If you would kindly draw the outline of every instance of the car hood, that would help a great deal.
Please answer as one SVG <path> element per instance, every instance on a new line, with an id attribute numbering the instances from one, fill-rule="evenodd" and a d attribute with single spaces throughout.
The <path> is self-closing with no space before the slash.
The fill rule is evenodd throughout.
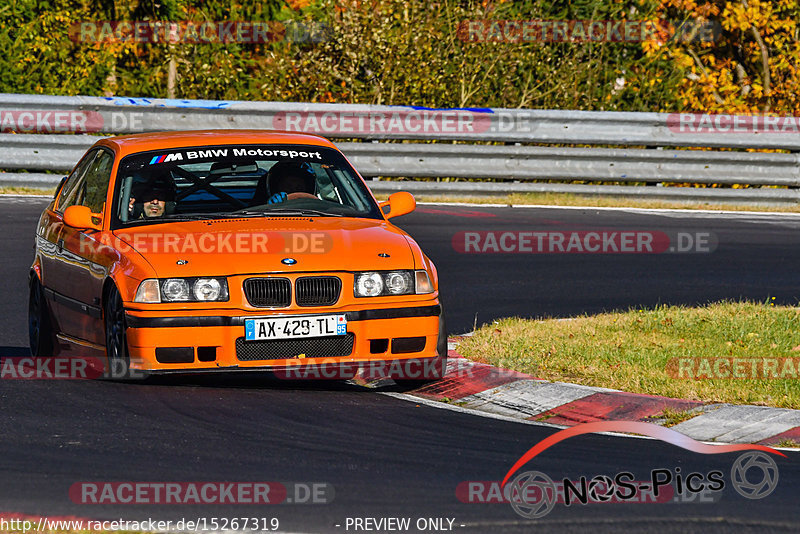
<path id="1" fill-rule="evenodd" d="M 271 217 L 178 222 L 134 227 L 115 231 L 115 235 L 149 262 L 159 278 L 202 276 L 218 276 L 275 272 L 343 271 L 415 269 L 413 254 L 407 236 L 399 229 L 383 220 L 335 217 Z"/>

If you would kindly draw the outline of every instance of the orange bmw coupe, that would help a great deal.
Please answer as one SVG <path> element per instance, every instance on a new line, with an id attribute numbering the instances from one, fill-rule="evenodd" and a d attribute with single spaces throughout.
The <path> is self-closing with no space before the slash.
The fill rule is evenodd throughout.
<path id="1" fill-rule="evenodd" d="M 446 367 L 447 340 L 435 266 L 409 235 L 388 220 L 413 211 L 416 202 L 409 193 L 395 193 L 379 204 L 359 174 L 333 144 L 319 136 L 267 131 L 223 130 L 140 134 L 98 140 L 64 180 L 38 222 L 34 260 L 30 272 L 29 323 L 30 350 L 34 357 L 92 357 L 103 363 L 106 376 L 176 372 L 268 370 L 289 378 L 386 378 L 418 382 L 442 378 Z"/>

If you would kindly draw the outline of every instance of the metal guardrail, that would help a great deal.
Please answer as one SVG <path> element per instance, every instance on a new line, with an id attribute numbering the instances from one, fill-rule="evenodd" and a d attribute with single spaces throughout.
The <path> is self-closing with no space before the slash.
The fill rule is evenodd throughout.
<path id="1" fill-rule="evenodd" d="M 0 134 L 0 168 L 19 170 L 39 170 L 63 172 L 67 172 L 75 166 L 81 157 L 100 137 L 85 135 L 55 135 L 33 134 Z"/>
<path id="2" fill-rule="evenodd" d="M 800 154 L 636 149 L 576 148 L 484 145 L 340 143 L 339 146 L 364 176 L 454 177 L 480 179 L 510 179 L 523 181 L 557 179 L 570 180 L 637 182 L 687 182 L 702 183 L 800 186 Z"/>
<path id="3" fill-rule="evenodd" d="M 335 138 L 480 141 L 596 145 L 772 149 L 800 150 L 800 122 L 766 124 L 750 130 L 745 123 L 738 128 L 732 116 L 710 116 L 711 123 L 699 121 L 682 128 L 680 113 L 609 112 L 488 108 L 436 109 L 407 106 L 273 102 L 220 101 L 106 97 L 0 94 L 0 113 L 78 111 L 86 113 L 85 125 L 88 130 L 117 134 L 167 130 L 249 128 L 305 131 Z M 714 132 L 695 132 L 710 125 Z M 728 117 L 714 125 L 713 117 Z"/>
<path id="4" fill-rule="evenodd" d="M 410 181 L 367 181 L 375 196 L 385 196 L 398 191 L 408 191 L 415 195 L 425 195 L 429 197 L 444 196 L 476 196 L 487 197 L 520 193 L 548 193 L 625 198 L 635 197 L 639 199 L 656 200 L 665 200 L 679 202 L 706 202 L 740 204 L 795 204 L 800 202 L 800 190 L 792 189 L 742 189 L 720 188 L 668 187 L 655 187 L 600 185 L 545 183 L 504 183 L 501 190 L 497 189 L 497 184 L 489 182 L 432 182 Z"/>
<path id="5" fill-rule="evenodd" d="M 417 195 L 425 195 L 431 197 L 443 195 L 458 196 L 478 196 L 487 197 L 517 193 L 554 193 L 587 196 L 622 197 L 635 197 L 643 199 L 702 202 L 722 202 L 740 204 L 755 204 L 759 203 L 780 204 L 800 202 L 800 189 L 750 189 L 624 186 L 546 183 L 521 183 L 465 182 L 385 181 L 367 180 L 368 185 L 375 195 L 385 196 L 398 191 L 407 191 Z M 60 180 L 61 174 L 17 173 L 0 173 L 0 187 L 52 188 L 56 186 Z"/>
<path id="6" fill-rule="evenodd" d="M 345 143 L 337 143 L 363 176 L 495 179 L 529 180 L 580 179 L 592 181 L 694 182 L 702 183 L 800 186 L 800 154 L 633 149 L 576 148 L 419 143 Z M 7 169 L 29 169 L 67 172 L 98 138 L 87 135 L 32 135 L 0 134 L 0 144 L 3 148 L 0 166 Z"/>
<path id="7" fill-rule="evenodd" d="M 432 110 L 412 107 L 289 103 L 45 96 L 0 94 L 0 127 L 33 130 L 120 133 L 165 130 L 224 128 L 293 129 L 321 133 L 327 137 L 372 140 L 482 141 L 528 143 L 524 146 L 438 143 L 337 143 L 364 176 L 487 179 L 502 182 L 369 182 L 375 191 L 392 191 L 398 183 L 411 192 L 475 194 L 481 195 L 531 191 L 573 192 L 579 194 L 617 194 L 699 199 L 719 198 L 758 201 L 797 202 L 795 189 L 662 188 L 563 184 L 515 183 L 548 180 L 575 180 L 629 182 L 689 182 L 701 184 L 744 184 L 756 186 L 800 186 L 800 154 L 706 150 L 676 150 L 661 147 L 754 148 L 800 151 L 800 134 L 768 132 L 757 127 L 737 134 L 732 129 L 733 119 L 705 118 L 705 124 L 717 124 L 715 133 L 681 131 L 681 117 L 675 114 L 495 109 Z M 0 169 L 67 172 L 98 137 L 91 135 L 16 134 L 0 134 Z M 48 183 L 48 175 L 0 173 L 0 185 Z M 528 145 L 537 143 L 653 147 L 643 148 L 549 147 Z M 53 185 L 60 177 L 51 175 Z"/>

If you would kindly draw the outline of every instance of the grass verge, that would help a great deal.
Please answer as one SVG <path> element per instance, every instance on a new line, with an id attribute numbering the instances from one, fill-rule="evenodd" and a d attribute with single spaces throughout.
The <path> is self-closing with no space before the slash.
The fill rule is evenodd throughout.
<path id="1" fill-rule="evenodd" d="M 414 195 L 418 202 L 468 203 L 477 204 L 534 205 L 585 207 L 611 207 L 657 209 L 680 209 L 769 212 L 800 213 L 800 205 L 721 204 L 705 202 L 683 202 L 646 199 L 607 197 L 591 197 L 562 193 L 525 193 L 501 196 L 483 197 L 457 196 Z M 53 196 L 55 188 L 46 189 L 22 187 L 0 187 L 0 194 L 39 195 Z M 388 195 L 378 195 L 379 200 Z"/>
<path id="2" fill-rule="evenodd" d="M 55 187 L 47 189 L 40 188 L 18 187 L 0 187 L 0 194 L 30 195 L 44 195 L 52 197 L 55 192 Z"/>
<path id="3" fill-rule="evenodd" d="M 683 209 L 706 210 L 771 212 L 800 213 L 800 205 L 722 204 L 703 202 L 687 202 L 665 201 L 651 199 L 645 200 L 633 198 L 601 197 L 585 197 L 577 195 L 558 193 L 526 193 L 501 196 L 485 197 L 421 195 L 414 196 L 418 202 L 462 203 L 483 204 L 530 205 L 568 206 L 577 207 L 610 207 L 656 209 Z M 0 194 L 35 195 L 45 195 L 50 196 L 54 195 L 55 188 L 46 189 L 22 187 L 0 187 Z M 384 197 L 389 195 L 379 195 L 379 200 Z"/>
<path id="4" fill-rule="evenodd" d="M 534 320 L 509 318 L 481 328 L 460 343 L 458 351 L 467 358 L 530 374 L 542 379 L 617 389 L 629 392 L 705 401 L 763 405 L 799 409 L 800 405 L 800 309 L 763 303 L 743 302 L 720 302 L 696 308 L 676 306 L 660 306 L 652 310 L 634 309 L 624 312 L 577 317 L 569 320 L 552 319 Z"/>

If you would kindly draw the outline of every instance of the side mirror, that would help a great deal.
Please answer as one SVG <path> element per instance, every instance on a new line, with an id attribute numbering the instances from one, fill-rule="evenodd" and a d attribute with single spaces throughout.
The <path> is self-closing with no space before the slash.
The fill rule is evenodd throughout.
<path id="1" fill-rule="evenodd" d="M 88 206 L 84 206 L 74 205 L 67 208 L 64 213 L 63 220 L 65 225 L 78 229 L 88 229 L 101 230 L 102 218 L 101 214 L 92 213 Z M 100 223 L 96 224 L 92 219 L 100 219 Z"/>
<path id="2" fill-rule="evenodd" d="M 380 207 L 383 208 L 388 205 L 389 209 L 389 212 L 385 214 L 387 219 L 405 215 L 415 210 L 416 202 L 412 194 L 405 192 L 398 192 L 393 194 L 389 197 L 388 201 L 380 203 Z"/>

